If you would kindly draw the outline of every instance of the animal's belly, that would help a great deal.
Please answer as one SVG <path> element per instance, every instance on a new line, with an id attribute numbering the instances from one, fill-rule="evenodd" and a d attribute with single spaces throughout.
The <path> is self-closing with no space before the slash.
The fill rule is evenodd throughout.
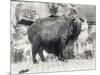
<path id="1" fill-rule="evenodd" d="M 48 45 L 44 45 L 43 48 L 44 49 L 45 49 L 47 53 L 54 53 L 55 49 L 55 46 L 52 44 L 46 44 Z"/>
<path id="2" fill-rule="evenodd" d="M 47 53 L 55 53 L 55 52 L 57 48 L 59 43 L 56 41 L 57 42 L 52 41 L 54 42 L 46 42 L 42 44 L 43 49 L 45 49 Z"/>

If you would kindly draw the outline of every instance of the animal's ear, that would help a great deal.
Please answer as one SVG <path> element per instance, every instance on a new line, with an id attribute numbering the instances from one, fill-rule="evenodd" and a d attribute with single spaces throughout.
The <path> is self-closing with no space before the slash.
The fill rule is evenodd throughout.
<path id="1" fill-rule="evenodd" d="M 82 18 L 78 18 L 82 21 L 80 22 L 84 22 L 84 19 Z"/>

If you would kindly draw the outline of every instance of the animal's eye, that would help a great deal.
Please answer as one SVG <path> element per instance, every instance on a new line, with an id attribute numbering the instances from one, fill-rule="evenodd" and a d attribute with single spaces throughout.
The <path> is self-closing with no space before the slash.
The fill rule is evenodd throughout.
<path id="1" fill-rule="evenodd" d="M 72 23 L 73 22 L 77 19 L 72 19 Z"/>

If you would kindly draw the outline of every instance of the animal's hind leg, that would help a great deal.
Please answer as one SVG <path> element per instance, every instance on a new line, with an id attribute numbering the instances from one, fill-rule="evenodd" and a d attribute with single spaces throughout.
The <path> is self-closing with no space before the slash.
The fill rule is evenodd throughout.
<path id="1" fill-rule="evenodd" d="M 34 64 L 38 63 L 36 57 L 38 51 L 37 50 L 36 48 L 35 50 L 33 46 L 32 48 L 32 57 L 33 63 L 36 63 Z"/>
<path id="2" fill-rule="evenodd" d="M 46 60 L 43 54 L 43 49 L 41 47 L 39 50 L 39 55 L 41 59 L 41 61 L 44 61 L 42 62 L 46 61 Z"/>

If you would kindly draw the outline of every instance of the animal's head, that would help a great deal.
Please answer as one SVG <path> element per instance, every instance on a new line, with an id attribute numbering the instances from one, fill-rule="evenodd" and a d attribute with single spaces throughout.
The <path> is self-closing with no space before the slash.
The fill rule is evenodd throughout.
<path id="1" fill-rule="evenodd" d="M 70 38 L 73 39 L 77 39 L 78 35 L 81 33 L 82 29 L 82 24 L 84 21 L 84 19 L 82 18 L 75 18 L 71 20 L 71 31 L 72 33 Z"/>
<path id="2" fill-rule="evenodd" d="M 86 21 L 82 18 L 73 18 L 71 24 L 72 22 L 73 27 L 77 28 L 81 30 L 82 24 L 83 23 Z"/>
<path id="3" fill-rule="evenodd" d="M 73 18 L 65 17 L 65 19 L 66 23 L 64 24 L 66 24 L 64 28 L 65 28 L 65 31 L 64 36 L 66 40 L 66 44 L 69 44 L 67 43 L 71 40 L 76 40 L 78 36 L 81 32 L 81 28 L 82 24 L 84 21 L 84 19 L 82 18 Z"/>
<path id="4" fill-rule="evenodd" d="M 88 29 L 88 25 L 87 20 L 86 18 L 74 18 L 76 19 L 72 19 L 72 21 L 73 25 L 77 25 L 75 26 L 79 27 L 80 30 L 83 31 L 86 29 Z"/>

